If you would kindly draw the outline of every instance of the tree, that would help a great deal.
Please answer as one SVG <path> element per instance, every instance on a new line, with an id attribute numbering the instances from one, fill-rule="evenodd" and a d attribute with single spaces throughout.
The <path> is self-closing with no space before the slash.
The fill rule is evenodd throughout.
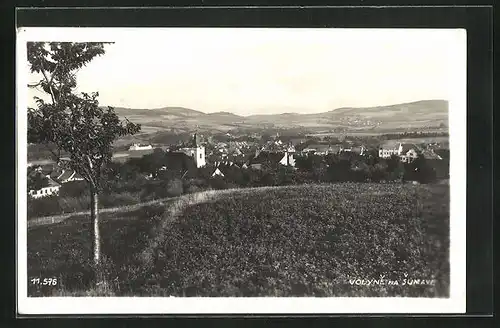
<path id="1" fill-rule="evenodd" d="M 321 155 L 311 154 L 313 155 L 303 156 L 297 156 L 296 159 L 296 168 L 299 170 L 303 171 L 314 172 L 314 170 L 322 165 L 324 161 L 324 159 Z"/>
<path id="2" fill-rule="evenodd" d="M 35 172 L 31 169 L 32 170 L 28 170 L 27 183 L 28 191 L 33 190 L 38 190 L 44 187 L 48 186 L 48 178 L 41 173 L 39 172 Z"/>
<path id="3" fill-rule="evenodd" d="M 391 180 L 396 181 L 405 182 L 405 168 L 404 164 L 400 161 L 398 161 L 396 166 L 390 174 L 391 176 Z"/>
<path id="4" fill-rule="evenodd" d="M 341 158 L 331 157 L 328 168 L 326 170 L 326 176 L 327 180 L 331 182 L 350 181 L 352 178 L 351 164 L 350 160 L 345 158 Z"/>
<path id="5" fill-rule="evenodd" d="M 388 172 L 392 172 L 398 168 L 400 164 L 401 160 L 399 156 L 395 155 L 391 155 L 391 157 L 386 159 L 386 161 L 388 168 Z"/>
<path id="6" fill-rule="evenodd" d="M 280 166 L 275 173 L 274 178 L 274 185 L 291 185 L 296 184 L 296 182 L 295 169 L 289 166 Z"/>
<path id="7" fill-rule="evenodd" d="M 176 197 L 182 195 L 184 191 L 183 188 L 183 183 L 181 179 L 173 179 L 167 182 L 167 193 L 169 197 Z"/>
<path id="8" fill-rule="evenodd" d="M 377 182 L 387 179 L 388 174 L 387 171 L 387 164 L 383 161 L 380 162 L 375 164 L 372 169 L 371 172 L 371 177 L 372 181 Z"/>
<path id="9" fill-rule="evenodd" d="M 371 171 L 369 165 L 361 161 L 360 161 L 353 163 L 351 167 L 352 174 L 352 178 L 354 181 L 363 182 L 368 180 L 371 179 Z"/>
<path id="10" fill-rule="evenodd" d="M 137 162 L 142 173 L 147 173 L 152 174 L 154 178 L 156 178 L 159 170 L 166 162 L 165 152 L 160 148 L 155 148 L 153 153 L 144 155 L 141 159 L 140 157 Z"/>
<path id="11" fill-rule="evenodd" d="M 421 183 L 428 183 L 432 182 L 436 180 L 436 170 L 431 166 L 430 166 L 428 162 L 422 154 L 419 154 L 417 158 L 412 162 L 416 175 L 417 181 Z"/>
<path id="12" fill-rule="evenodd" d="M 404 182 L 405 178 L 405 167 L 403 163 L 402 162 L 400 157 L 396 155 L 391 155 L 391 157 L 386 159 L 385 160 L 385 161 L 387 165 L 387 176 L 388 180 L 393 181 L 399 181 Z M 408 176 L 407 173 L 406 176 Z"/>
<path id="13" fill-rule="evenodd" d="M 93 264 L 96 269 L 97 279 L 101 279 L 99 267 L 101 263 L 99 223 L 98 211 L 99 205 L 99 194 L 102 189 L 102 182 L 107 165 L 111 162 L 113 142 L 119 137 L 134 134 L 140 131 L 140 125 L 134 124 L 127 120 L 121 122 L 112 107 L 103 108 L 98 105 L 98 93 L 89 94 L 85 93 L 77 94 L 73 91 L 77 87 L 76 72 L 95 58 L 105 53 L 104 43 L 36 42 L 29 42 L 28 47 L 28 60 L 31 72 L 42 76 L 40 81 L 30 87 L 40 87 L 46 94 L 50 95 L 50 100 L 46 101 L 35 97 L 37 108 L 28 108 L 28 143 L 54 144 L 56 149 L 50 149 L 55 161 L 60 162 L 61 152 L 68 152 L 70 159 L 64 165 L 80 174 L 88 184 L 90 192 L 92 232 L 93 238 Z"/>

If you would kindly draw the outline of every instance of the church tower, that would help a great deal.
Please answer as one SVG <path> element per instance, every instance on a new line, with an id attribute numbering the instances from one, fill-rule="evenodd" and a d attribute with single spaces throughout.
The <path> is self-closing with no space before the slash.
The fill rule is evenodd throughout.
<path id="1" fill-rule="evenodd" d="M 198 168 L 202 167 L 206 165 L 206 160 L 205 147 L 201 144 L 201 140 L 197 133 L 194 133 L 192 141 L 192 146 L 194 150 L 194 157 L 196 165 Z"/>
<path id="2" fill-rule="evenodd" d="M 196 147 L 200 146 L 201 142 L 201 141 L 197 133 L 195 132 L 193 135 L 192 139 L 192 143 L 191 147 Z"/>
<path id="3" fill-rule="evenodd" d="M 178 152 L 181 152 L 193 158 L 195 162 L 197 169 L 206 165 L 206 158 L 205 147 L 206 146 L 202 145 L 201 138 L 195 132 L 190 141 L 185 144 L 186 147 L 179 149 Z"/>

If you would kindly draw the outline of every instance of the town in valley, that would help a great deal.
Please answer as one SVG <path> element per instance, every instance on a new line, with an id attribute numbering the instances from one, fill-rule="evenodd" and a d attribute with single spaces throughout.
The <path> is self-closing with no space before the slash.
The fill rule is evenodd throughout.
<path id="1" fill-rule="evenodd" d="M 18 176 L 28 179 L 22 181 L 19 223 L 27 224 L 27 297 L 76 297 L 398 297 L 449 298 L 450 292 L 450 130 L 458 108 L 447 83 L 453 79 L 449 46 L 458 39 L 443 31 L 396 31 L 333 29 L 172 29 L 129 29 L 126 34 L 116 34 L 116 42 L 27 42 L 27 99 L 18 108 L 27 123 L 26 155 L 19 156 Z M 115 40 L 112 30 L 99 30 L 95 38 Z"/>
<path id="2" fill-rule="evenodd" d="M 445 182 L 449 179 L 449 148 L 448 133 L 443 123 L 418 129 L 402 129 L 386 133 L 380 132 L 374 133 L 369 130 L 353 131 L 344 128 L 344 132 L 308 132 L 306 128 L 269 127 L 265 129 L 254 128 L 255 132 L 248 133 L 243 129 L 236 129 L 214 133 L 210 131 L 202 131 L 197 127 L 188 132 L 157 131 L 129 140 L 121 140 L 116 143 L 113 159 L 116 166 L 152 161 L 149 166 L 145 164 L 142 168 L 137 167 L 137 174 L 152 183 L 161 180 L 161 174 L 168 171 L 184 181 L 205 177 L 208 187 L 213 180 L 218 185 L 239 186 L 231 175 L 255 171 L 277 171 L 279 167 L 289 169 L 290 174 L 322 170 L 335 170 L 335 161 L 345 160 L 351 172 L 361 171 L 350 178 L 346 175 L 337 181 L 380 182 L 405 181 L 411 183 L 419 183 L 421 179 L 439 180 Z M 30 197 L 37 198 L 52 196 L 58 197 L 62 185 L 76 181 L 84 181 L 80 174 L 70 169 L 65 169 L 51 159 L 50 145 L 29 145 L 30 151 L 28 165 L 30 178 L 44 183 L 33 184 L 38 188 L 29 189 Z M 374 175 L 370 171 L 377 162 L 380 166 L 389 161 L 398 161 L 403 170 L 408 170 L 416 159 L 430 169 L 420 175 L 415 174 L 416 166 L 409 172 L 402 172 L 400 176 L 388 175 Z M 328 181 L 326 176 L 317 181 Z M 309 166 L 313 159 L 315 167 Z M 62 156 L 61 161 L 70 159 Z M 434 105 L 434 101 L 430 101 L 428 105 Z"/>

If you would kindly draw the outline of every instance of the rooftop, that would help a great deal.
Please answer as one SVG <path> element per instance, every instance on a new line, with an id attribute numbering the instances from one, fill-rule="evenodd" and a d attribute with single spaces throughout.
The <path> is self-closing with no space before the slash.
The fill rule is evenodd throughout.
<path id="1" fill-rule="evenodd" d="M 50 178 L 48 178 L 48 187 L 56 187 L 61 185 Z"/>
<path id="2" fill-rule="evenodd" d="M 262 151 L 257 156 L 250 159 L 250 164 L 260 164 L 268 162 L 272 162 L 277 163 L 282 159 L 285 154 L 284 152 L 270 152 Z"/>

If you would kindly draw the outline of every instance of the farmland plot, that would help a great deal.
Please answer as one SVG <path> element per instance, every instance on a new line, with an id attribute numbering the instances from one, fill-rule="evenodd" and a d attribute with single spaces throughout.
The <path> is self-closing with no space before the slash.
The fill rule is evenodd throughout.
<path id="1" fill-rule="evenodd" d="M 167 211 L 148 224 L 147 216 L 113 223 L 131 226 L 123 229 L 113 228 L 113 237 L 105 238 L 103 249 L 108 256 L 108 277 L 113 295 L 122 296 L 313 296 L 321 297 L 346 296 L 380 297 L 385 296 L 430 297 L 447 297 L 449 293 L 449 186 L 443 185 L 349 184 L 294 186 L 275 188 L 239 190 L 187 206 L 173 220 Z M 130 243 L 134 238 L 134 226 L 140 223 L 142 231 L 136 242 Z M 58 256 L 72 259 L 70 263 L 79 262 L 63 249 Z M 67 290 L 84 290 L 88 287 L 75 285 Z M 52 227 L 51 234 L 58 234 L 57 229 Z M 66 223 L 64 232 L 67 236 L 69 227 Z M 127 236 L 120 236 L 121 231 L 127 232 Z M 38 270 L 46 265 L 38 263 Z M 58 242 L 57 249 L 65 247 Z M 151 249 L 151 240 L 156 241 Z"/>
<path id="2" fill-rule="evenodd" d="M 212 203 L 198 204 L 188 208 L 166 231 L 162 231 L 163 240 L 158 247 L 162 254 L 159 261 L 148 264 L 158 277 L 158 291 L 167 295 L 232 296 L 446 296 L 448 292 L 448 216 L 446 188 L 363 184 L 332 185 L 278 188 L 262 192 L 232 194 Z M 351 282 L 359 280 L 380 280 L 381 275 L 385 280 L 398 281 L 398 285 L 378 283 L 372 287 Z M 415 278 L 428 280 L 426 284 L 409 285 L 403 283 Z"/>

